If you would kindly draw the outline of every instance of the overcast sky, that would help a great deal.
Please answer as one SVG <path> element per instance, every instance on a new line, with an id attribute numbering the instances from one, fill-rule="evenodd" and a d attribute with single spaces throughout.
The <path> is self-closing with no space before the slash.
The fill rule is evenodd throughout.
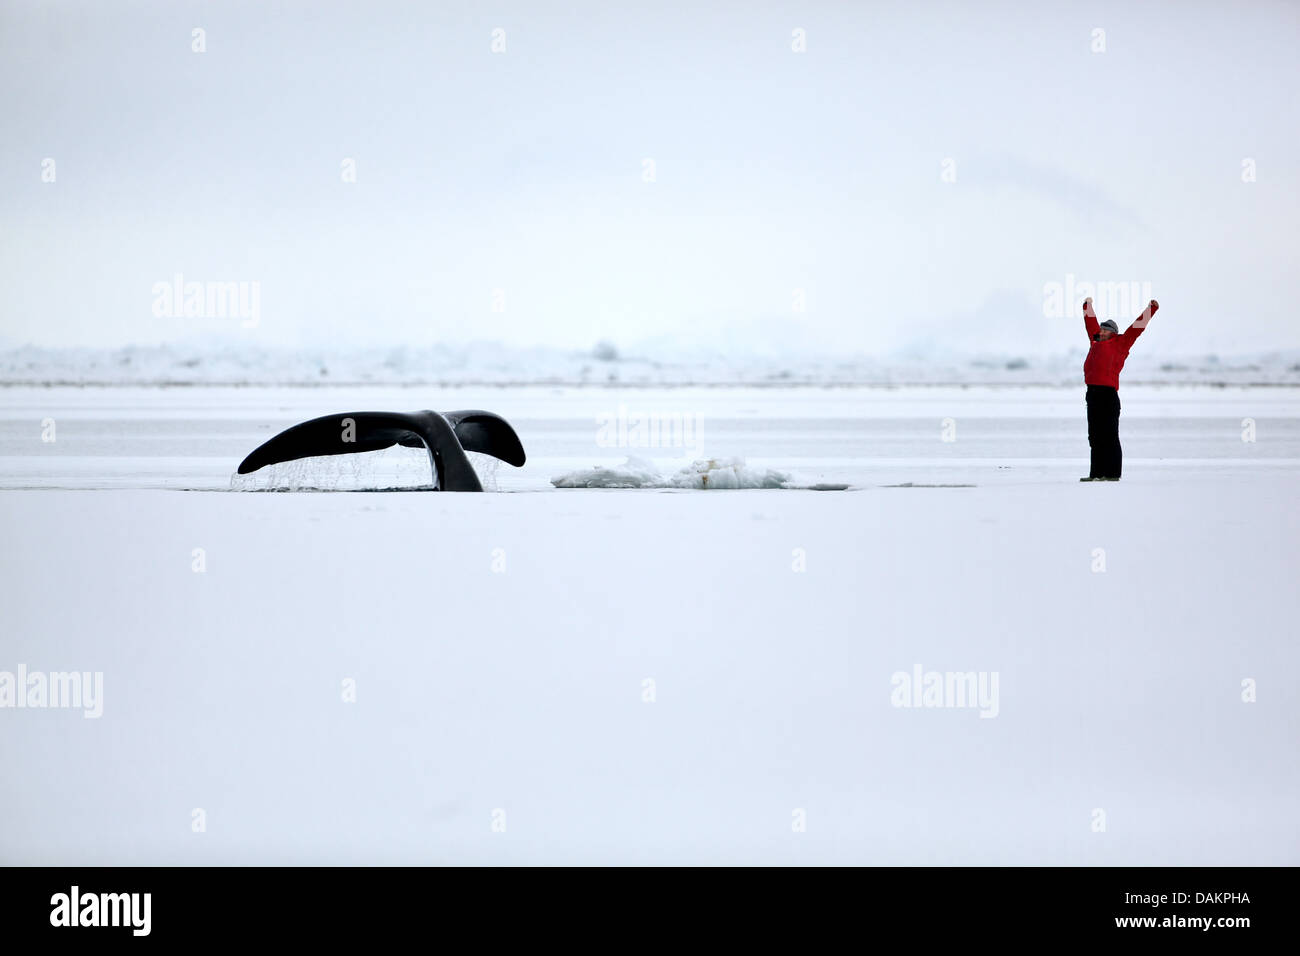
<path id="1" fill-rule="evenodd" d="M 57 345 L 150 344 L 204 335 L 242 345 L 422 345 L 478 339 L 584 348 L 603 338 L 619 344 L 874 351 L 941 346 L 1045 353 L 1083 345 L 1080 321 L 1045 309 L 1045 286 L 1065 282 L 1146 282 L 1163 306 L 1147 345 L 1175 353 L 1300 347 L 1298 227 L 1300 220 L 1300 6 L 1290 3 L 708 3 L 176 2 L 0 0 L 0 342 Z M 259 283 L 258 321 L 155 315 L 155 285 L 180 273 L 186 281 Z M 344 160 L 355 161 L 356 182 L 344 182 Z"/>

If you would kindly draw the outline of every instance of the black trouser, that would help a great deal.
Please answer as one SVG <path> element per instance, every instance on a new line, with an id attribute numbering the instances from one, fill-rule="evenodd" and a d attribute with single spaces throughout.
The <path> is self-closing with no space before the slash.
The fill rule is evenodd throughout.
<path id="1" fill-rule="evenodd" d="M 1086 395 L 1089 445 L 1091 449 L 1090 478 L 1121 478 L 1122 454 L 1118 431 L 1121 406 L 1116 389 L 1105 386 L 1088 385 Z"/>

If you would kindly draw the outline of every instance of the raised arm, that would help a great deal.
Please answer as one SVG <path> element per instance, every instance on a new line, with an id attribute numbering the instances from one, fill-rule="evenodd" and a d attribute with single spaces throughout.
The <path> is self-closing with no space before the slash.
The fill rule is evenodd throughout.
<path id="1" fill-rule="evenodd" d="M 1091 342 L 1099 333 L 1099 324 L 1092 305 L 1092 298 L 1089 297 L 1084 300 L 1083 308 L 1085 327 L 1088 337 Z"/>
<path id="2" fill-rule="evenodd" d="M 1149 303 L 1147 307 L 1143 312 L 1130 326 L 1123 334 L 1123 337 L 1127 338 L 1131 344 L 1139 336 L 1158 309 L 1159 305 L 1157 301 L 1153 299 Z"/>

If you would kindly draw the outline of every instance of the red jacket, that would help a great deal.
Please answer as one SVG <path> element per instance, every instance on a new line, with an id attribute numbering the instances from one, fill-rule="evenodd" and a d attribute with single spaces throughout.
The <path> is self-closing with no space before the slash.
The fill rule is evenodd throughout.
<path id="1" fill-rule="evenodd" d="M 1107 386 L 1118 390 L 1119 376 L 1132 346 L 1144 329 L 1152 314 L 1145 311 L 1124 333 L 1115 335 L 1106 341 L 1098 341 L 1099 324 L 1090 304 L 1084 310 L 1085 326 L 1090 342 L 1090 348 L 1084 363 L 1084 376 L 1086 385 Z"/>

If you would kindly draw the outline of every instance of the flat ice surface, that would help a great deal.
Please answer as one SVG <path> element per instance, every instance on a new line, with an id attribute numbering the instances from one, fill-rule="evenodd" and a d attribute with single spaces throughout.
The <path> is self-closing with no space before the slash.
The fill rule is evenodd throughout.
<path id="1" fill-rule="evenodd" d="M 0 672 L 103 672 L 102 717 L 71 709 L 0 707 L 0 863 L 348 863 L 1300 864 L 1296 587 L 1300 558 L 1300 396 L 1294 388 L 1123 388 L 1124 481 L 1088 485 L 1082 389 L 984 388 L 40 389 L 0 388 Z M 426 408 L 490 408 L 514 422 L 530 455 L 526 468 L 496 471 L 497 495 L 229 493 L 234 466 L 254 446 L 290 423 L 329 412 Z M 636 456 L 669 473 L 697 458 L 743 456 L 748 465 L 851 486 L 849 491 L 553 489 L 551 477 Z M 429 478 L 423 453 L 398 448 L 376 463 L 304 462 L 302 475 L 329 487 L 417 486 Z M 994 706 L 900 707 L 896 675 L 917 671 L 997 676 Z M 692 447 L 639 448 L 622 440 L 653 418 Z"/>

